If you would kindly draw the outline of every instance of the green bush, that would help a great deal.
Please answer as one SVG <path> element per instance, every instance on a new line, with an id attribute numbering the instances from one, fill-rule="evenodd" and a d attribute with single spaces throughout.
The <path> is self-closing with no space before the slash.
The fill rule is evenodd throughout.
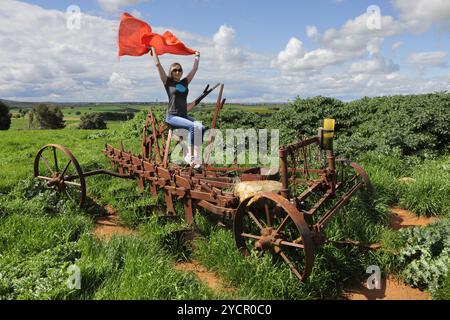
<path id="1" fill-rule="evenodd" d="M 79 129 L 105 129 L 107 128 L 106 123 L 100 113 L 88 113 L 81 116 L 80 119 Z"/>
<path id="2" fill-rule="evenodd" d="M 52 106 L 50 107 L 44 104 L 41 104 L 34 106 L 29 115 L 29 128 L 48 129 L 60 129 L 65 127 L 65 121 L 63 120 L 64 116 L 60 108 Z"/>
<path id="3" fill-rule="evenodd" d="M 450 300 L 450 270 L 449 270 L 445 279 L 440 287 L 436 289 L 432 292 L 432 298 L 436 300 Z"/>
<path id="4" fill-rule="evenodd" d="M 316 135 L 318 127 L 322 126 L 322 118 L 336 118 L 336 153 L 352 158 L 372 150 L 386 154 L 413 155 L 426 156 L 430 154 L 444 154 L 449 151 L 450 143 L 450 93 L 436 93 L 434 94 L 366 98 L 346 103 L 332 98 L 318 97 L 305 99 L 297 98 L 286 107 L 274 114 L 267 125 L 272 128 L 281 128 L 281 143 L 288 143 L 305 136 Z"/>
<path id="5" fill-rule="evenodd" d="M 418 227 L 403 229 L 400 231 L 403 241 L 403 245 L 398 255 L 398 258 L 402 266 L 402 274 L 407 284 L 423 289 L 435 290 L 440 287 L 446 276 L 449 271 L 450 261 L 450 223 L 447 219 L 435 223 L 424 228 Z"/>
<path id="6" fill-rule="evenodd" d="M 216 124 L 216 129 L 234 129 L 241 128 L 245 129 L 252 128 L 258 129 L 266 128 L 266 118 L 257 113 L 240 110 L 230 110 L 225 107 L 219 112 Z M 214 112 L 210 111 L 207 112 L 203 111 L 195 112 L 191 115 L 198 121 L 201 121 L 204 127 L 210 128 L 214 114 Z"/>
<path id="7" fill-rule="evenodd" d="M 101 114 L 102 118 L 106 121 L 110 120 L 111 121 L 125 121 L 130 120 L 134 118 L 134 113 L 130 112 L 101 112 Z"/>
<path id="8" fill-rule="evenodd" d="M 0 130 L 7 130 L 10 128 L 11 122 L 11 115 L 9 111 L 9 107 L 1 101 L 0 102 Z"/>

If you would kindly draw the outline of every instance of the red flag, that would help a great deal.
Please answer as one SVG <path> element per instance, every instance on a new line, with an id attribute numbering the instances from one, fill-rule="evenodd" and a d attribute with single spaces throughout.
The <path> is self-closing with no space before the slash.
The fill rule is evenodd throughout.
<path id="1" fill-rule="evenodd" d="M 119 48 L 119 56 L 125 55 L 136 56 L 144 55 L 150 51 L 149 47 L 151 46 L 155 47 L 157 55 L 161 55 L 167 53 L 182 55 L 190 55 L 195 53 L 195 51 L 187 47 L 177 38 L 171 32 L 167 31 L 162 35 L 152 32 L 150 25 L 143 21 L 135 18 L 127 13 L 123 13 L 119 29 L 119 36 L 118 40 Z"/>

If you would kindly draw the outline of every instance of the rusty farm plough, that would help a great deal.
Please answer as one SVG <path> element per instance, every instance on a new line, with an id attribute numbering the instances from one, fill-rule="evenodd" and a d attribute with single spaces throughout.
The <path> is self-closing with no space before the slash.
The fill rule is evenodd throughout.
<path id="1" fill-rule="evenodd" d="M 123 146 L 116 148 L 108 144 L 101 151 L 110 161 L 116 170 L 106 170 L 102 169 L 84 172 L 75 157 L 65 147 L 50 143 L 39 150 L 34 163 L 34 177 L 45 181 L 47 187 L 55 188 L 70 200 L 83 206 L 86 199 L 86 177 L 102 174 L 129 179 L 136 179 L 140 190 L 156 197 L 159 191 L 163 192 L 166 205 L 167 215 L 176 215 L 174 201 L 180 202 L 184 205 L 185 222 L 191 225 L 194 221 L 195 208 L 200 208 L 233 222 L 233 231 L 237 248 L 243 255 L 248 255 L 254 250 L 258 256 L 268 253 L 278 256 L 285 262 L 300 281 L 304 281 L 309 275 L 313 267 L 316 247 L 327 242 L 325 226 L 358 190 L 372 191 L 368 175 L 359 165 L 348 160 L 335 158 L 333 151 L 334 128 L 319 128 L 317 136 L 280 147 L 278 151 L 280 169 L 276 172 L 259 167 L 246 168 L 235 165 L 231 167 L 218 167 L 204 163 L 203 169 L 199 173 L 189 166 L 182 166 L 170 161 L 171 143 L 174 139 L 172 128 L 165 123 L 160 124 L 150 110 L 142 132 L 141 154 L 135 155 L 124 150 Z M 222 99 L 223 83 L 220 87 L 211 128 L 215 128 L 218 115 L 226 100 Z M 196 100 L 196 104 L 218 86 L 206 90 Z"/>

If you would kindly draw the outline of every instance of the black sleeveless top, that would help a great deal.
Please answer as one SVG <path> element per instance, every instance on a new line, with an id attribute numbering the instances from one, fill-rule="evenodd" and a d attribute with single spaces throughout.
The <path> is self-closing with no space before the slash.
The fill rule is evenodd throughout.
<path id="1" fill-rule="evenodd" d="M 184 117 L 187 116 L 187 98 L 189 90 L 188 87 L 188 82 L 187 78 L 183 78 L 182 80 L 178 82 L 168 77 L 165 86 L 169 101 L 168 109 L 167 110 L 167 114 L 170 114 Z"/>

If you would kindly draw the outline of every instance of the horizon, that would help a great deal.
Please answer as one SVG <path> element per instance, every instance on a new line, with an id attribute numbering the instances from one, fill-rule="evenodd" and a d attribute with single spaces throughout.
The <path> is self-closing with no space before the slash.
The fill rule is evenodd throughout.
<path id="1" fill-rule="evenodd" d="M 283 102 L 260 102 L 256 103 L 248 102 L 243 102 L 235 101 L 225 103 L 231 105 L 254 106 L 255 105 L 285 105 L 290 103 L 294 101 L 298 98 L 303 99 L 310 99 L 314 98 L 319 97 L 331 98 L 339 100 L 343 102 L 351 102 L 360 100 L 368 98 L 378 98 L 400 96 L 417 96 L 435 94 L 450 94 L 450 91 L 432 91 L 434 92 L 395 94 L 390 95 L 370 96 L 365 96 L 349 100 L 345 100 L 330 96 L 323 96 L 321 95 L 305 97 L 295 97 L 294 99 Z M 11 100 L 0 98 L 0 101 L 4 101 L 17 103 L 38 104 L 40 103 L 45 104 L 62 104 L 60 105 L 69 104 L 122 104 L 168 104 L 168 101 L 88 101 L 84 102 L 80 101 L 29 101 Z M 202 102 L 198 105 L 200 106 L 203 104 L 214 104 L 217 102 L 211 101 L 205 101 L 207 102 Z"/>

